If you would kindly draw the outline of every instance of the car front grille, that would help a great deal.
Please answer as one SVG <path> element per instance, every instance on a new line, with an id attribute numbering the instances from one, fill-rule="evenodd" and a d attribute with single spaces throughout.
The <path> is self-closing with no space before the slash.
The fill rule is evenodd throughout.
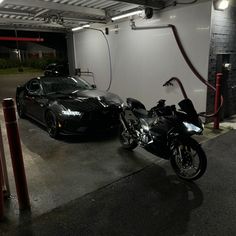
<path id="1" fill-rule="evenodd" d="M 90 112 L 84 115 L 86 116 L 83 118 L 90 122 L 101 122 L 101 123 L 105 122 L 110 122 L 117 121 L 119 118 L 119 109 L 118 109 L 106 108 L 108 109 L 104 109 L 97 111 Z"/>
<path id="2" fill-rule="evenodd" d="M 76 132 L 82 127 L 86 127 L 90 128 L 97 127 L 108 127 L 119 124 L 119 116 L 120 110 L 118 107 L 114 106 L 106 108 L 95 111 L 92 111 L 84 113 L 83 114 L 81 118 L 74 117 L 69 119 L 65 120 L 63 124 L 63 128 L 68 131 L 72 132 Z"/>
<path id="3" fill-rule="evenodd" d="M 79 101 L 71 102 L 71 101 L 67 104 L 65 101 L 63 105 L 66 107 L 70 107 L 69 108 L 74 111 L 88 112 L 95 111 L 101 109 L 101 105 L 97 100 L 93 99 L 91 99 L 89 98 L 84 101 L 78 102 Z"/>

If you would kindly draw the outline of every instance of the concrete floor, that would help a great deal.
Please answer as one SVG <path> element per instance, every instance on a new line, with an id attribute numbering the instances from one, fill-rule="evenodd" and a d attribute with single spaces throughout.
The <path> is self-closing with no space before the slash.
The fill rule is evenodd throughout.
<path id="1" fill-rule="evenodd" d="M 223 127 L 234 129 L 236 129 L 236 115 L 235 115 L 231 116 L 231 117 L 226 119 L 222 122 L 221 122 L 220 126 Z"/>
<path id="2" fill-rule="evenodd" d="M 65 224 L 65 229 L 73 236 L 73 227 L 64 217 L 70 219 L 70 213 L 77 220 L 78 212 L 82 212 L 81 217 L 85 217 L 84 223 L 71 221 L 74 225 L 78 225 L 77 230 L 82 230 L 79 225 L 88 230 L 84 225 L 90 225 L 89 217 L 94 216 L 93 220 L 104 225 L 97 224 L 101 228 L 106 227 L 110 228 L 117 219 L 118 226 L 128 230 L 127 226 L 131 221 L 131 226 L 135 228 L 135 223 L 139 226 L 138 215 L 133 221 L 129 209 L 140 214 L 145 211 L 145 206 L 149 207 L 145 215 L 141 216 L 142 220 L 149 218 L 149 214 L 164 215 L 163 223 L 167 218 L 169 213 L 174 212 L 174 219 L 185 225 L 181 227 L 187 230 L 187 221 L 190 221 L 190 213 L 202 205 L 204 198 L 209 196 L 208 203 L 212 200 L 215 204 L 213 192 L 217 195 L 223 189 L 220 199 L 225 200 L 224 194 L 226 186 L 221 181 L 220 177 L 214 175 L 220 171 L 228 174 L 228 166 L 224 163 L 219 155 L 228 144 L 221 141 L 205 143 L 207 154 L 211 160 L 218 159 L 217 166 L 209 170 L 210 180 L 208 175 L 191 186 L 176 179 L 168 163 L 140 149 L 136 149 L 135 152 L 127 152 L 121 149 L 116 135 L 98 134 L 91 137 L 69 138 L 58 141 L 51 139 L 43 129 L 30 120 L 19 120 L 19 125 L 29 190 L 32 208 L 31 213 L 27 214 L 19 212 L 17 202 L 9 152 L 7 147 L 6 132 L 3 123 L 3 114 L 0 106 L 0 120 L 3 131 L 11 190 L 11 199 L 7 201 L 5 221 L 1 224 L 0 232 L 6 232 L 20 224 L 30 224 L 24 228 L 21 235 L 34 235 L 37 231 L 37 226 L 42 231 L 45 227 L 49 228 L 48 234 L 61 235 L 59 229 L 63 231 L 60 227 L 56 227 L 62 219 Z M 24 76 L 0 76 L 0 98 L 14 96 L 16 85 L 37 75 L 28 75 Z M 211 212 L 207 216 L 210 222 L 214 219 L 214 215 L 219 213 L 216 205 L 212 205 L 215 209 L 208 209 L 205 204 L 203 208 Z M 100 233 L 95 225 L 90 234 L 80 234 L 84 235 L 112 235 L 114 231 L 108 231 L 104 234 Z M 194 207 L 190 201 L 196 189 L 199 203 Z M 35 231 L 31 231 L 27 234 L 28 228 L 32 226 L 29 222 L 36 220 Z M 117 231 L 116 235 L 156 235 L 150 233 L 138 234 L 129 234 L 125 231 L 121 234 Z M 66 208 L 59 208 L 58 218 L 51 210 L 62 206 Z M 93 212 L 91 208 L 96 197 L 99 201 Z M 228 207 L 232 208 L 231 216 L 235 211 L 235 206 L 229 206 L 227 201 L 224 210 Z M 225 177 L 224 181 L 231 182 L 236 180 L 230 171 L 232 181 Z M 50 224 L 55 219 L 52 229 L 47 224 L 47 220 Z M 164 210 L 167 206 L 171 206 L 166 215 Z M 180 212 L 184 212 L 182 221 L 178 221 L 178 217 L 182 218 Z M 168 192 L 171 196 L 167 202 L 165 201 Z M 125 222 L 121 221 L 122 217 L 127 214 Z M 106 200 L 112 204 L 111 208 L 106 204 Z M 207 220 L 202 222 L 201 227 L 207 224 Z M 152 210 L 151 203 L 157 201 Z M 16 229 L 10 235 L 18 234 Z M 140 183 L 148 188 L 140 188 Z M 114 216 L 117 211 L 119 220 Z M 214 153 L 214 144 L 218 149 Z M 230 155 L 230 163 L 234 161 Z M 203 141 L 208 139 L 205 134 Z M 188 191 L 193 192 L 187 197 Z M 231 202 L 231 197 L 228 192 L 228 197 Z M 108 213 L 112 215 L 109 221 Z M 142 180 L 145 175 L 150 176 Z M 106 215 L 102 215 L 105 208 Z M 224 169 L 218 170 L 222 165 Z M 118 198 L 116 206 L 116 197 L 116 193 Z M 215 165 L 213 160 L 210 165 Z M 193 235 L 190 230 L 188 235 Z M 201 210 L 198 214 L 204 214 Z M 40 227 L 41 218 L 43 222 Z M 79 210 L 76 213 L 73 209 Z M 234 191 L 234 187 L 229 187 Z M 139 197 L 143 199 L 141 203 Z M 217 135 L 222 134 L 218 131 Z M 234 151 L 229 153 L 233 155 Z M 187 203 L 183 202 L 187 199 Z"/>
<path id="3" fill-rule="evenodd" d="M 235 143 L 236 135 L 236 131 L 232 131 L 222 135 L 203 144 L 208 157 L 208 169 L 205 175 L 200 179 L 194 183 L 182 181 L 175 176 L 168 162 L 154 163 L 137 172 L 123 178 L 109 185 L 75 200 L 42 216 L 27 222 L 16 228 L 12 228 L 6 235 L 14 236 L 37 235 L 69 235 L 92 236 L 152 236 L 161 235 L 172 236 L 176 235 L 189 236 L 230 236 L 236 234 L 236 227 L 235 223 L 236 209 L 235 199 L 236 195 L 236 187 L 235 183 L 236 179 L 236 161 L 235 156 L 236 148 Z"/>

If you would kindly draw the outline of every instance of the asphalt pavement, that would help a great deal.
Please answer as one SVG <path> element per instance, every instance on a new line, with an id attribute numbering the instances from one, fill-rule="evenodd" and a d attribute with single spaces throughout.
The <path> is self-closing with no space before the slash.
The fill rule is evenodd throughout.
<path id="1" fill-rule="evenodd" d="M 171 169 L 168 162 L 153 163 L 136 172 L 124 177 L 119 180 L 75 200 L 46 214 L 32 220 L 24 221 L 23 225 L 9 231 L 6 235 L 83 235 L 87 236 L 92 235 L 116 236 L 177 235 L 221 235 L 236 235 L 236 229 L 235 221 L 236 213 L 236 206 L 235 202 L 236 196 L 236 157 L 235 159 L 236 147 L 235 143 L 236 137 L 236 131 L 231 131 L 207 142 L 203 145 L 208 157 L 208 168 L 206 173 L 202 178 L 195 182 L 191 183 L 178 179 Z"/>

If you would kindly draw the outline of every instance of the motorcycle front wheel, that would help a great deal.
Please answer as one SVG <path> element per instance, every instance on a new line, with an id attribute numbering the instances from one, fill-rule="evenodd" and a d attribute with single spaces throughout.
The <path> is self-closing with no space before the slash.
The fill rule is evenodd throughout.
<path id="1" fill-rule="evenodd" d="M 205 173 L 207 166 L 207 159 L 204 151 L 198 142 L 191 138 L 190 138 L 186 141 L 179 141 L 179 139 L 172 149 L 172 156 L 170 160 L 172 167 L 177 175 L 182 179 L 187 180 L 194 180 L 198 179 Z"/>
<path id="2" fill-rule="evenodd" d="M 123 148 L 128 150 L 132 150 L 136 148 L 138 145 L 137 141 L 134 140 L 131 135 L 127 129 L 124 129 L 123 125 L 121 125 L 119 134 L 120 142 L 121 143 Z"/>

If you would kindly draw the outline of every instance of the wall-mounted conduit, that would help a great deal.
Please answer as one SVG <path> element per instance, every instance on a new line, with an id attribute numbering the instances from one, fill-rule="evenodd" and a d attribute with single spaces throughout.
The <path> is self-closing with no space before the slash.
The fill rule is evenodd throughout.
<path id="1" fill-rule="evenodd" d="M 212 85 L 205 79 L 204 79 L 198 71 L 194 66 L 188 56 L 183 46 L 178 33 L 177 29 L 174 25 L 170 24 L 161 26 L 141 26 L 137 27 L 134 21 L 135 20 L 131 20 L 131 29 L 134 30 L 141 30 L 158 29 L 171 28 L 178 46 L 185 61 L 190 68 L 191 70 L 197 78 L 209 88 L 215 92 L 216 92 L 216 88 Z M 223 97 L 221 94 L 221 104 L 216 112 L 212 114 L 208 114 L 208 115 L 204 112 L 200 113 L 199 115 L 206 118 L 210 118 L 216 116 L 220 111 L 223 105 Z"/>
<path id="2" fill-rule="evenodd" d="M 109 91 L 111 87 L 113 79 L 112 65 L 111 52 L 109 42 L 104 32 L 102 31 L 104 30 L 93 28 L 84 28 L 84 30 L 90 30 L 97 31 L 101 33 L 102 33 L 103 36 L 106 42 L 108 51 L 109 63 L 109 83 L 107 88 L 106 91 Z"/>

